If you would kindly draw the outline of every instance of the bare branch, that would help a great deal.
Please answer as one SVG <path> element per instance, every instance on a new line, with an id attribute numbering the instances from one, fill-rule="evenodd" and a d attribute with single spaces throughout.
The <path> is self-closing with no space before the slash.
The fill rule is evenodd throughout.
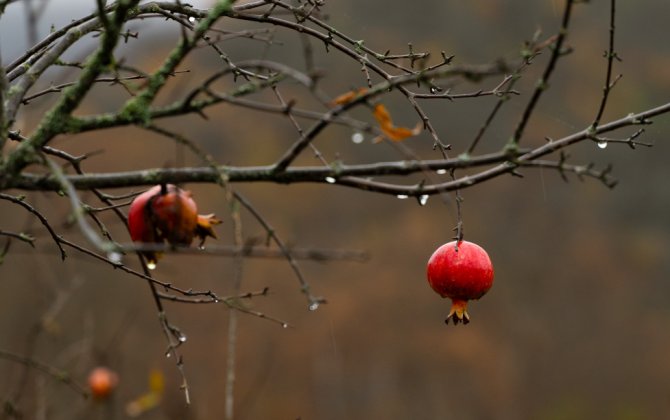
<path id="1" fill-rule="evenodd" d="M 118 252 L 118 246 L 112 242 L 104 239 L 89 225 L 85 217 L 86 212 L 82 206 L 75 189 L 62 172 L 61 168 L 49 159 L 45 160 L 55 178 L 60 184 L 62 189 L 65 191 L 70 200 L 72 207 L 74 217 L 81 231 L 84 235 L 97 249 L 107 253 Z"/>
<path id="2" fill-rule="evenodd" d="M 574 3 L 574 0 L 566 0 L 564 8 L 562 22 L 550 57 L 546 67 L 541 77 L 537 82 L 535 89 L 525 108 L 518 124 L 511 139 L 511 143 L 516 146 L 520 141 L 526 126 L 542 94 L 547 90 L 550 79 L 553 73 L 559 58 L 565 54 L 563 50 L 563 45 L 568 33 L 568 26 L 571 18 L 571 14 Z"/>
<path id="3" fill-rule="evenodd" d="M 111 62 L 112 52 L 118 41 L 118 36 L 129 9 L 133 7 L 139 0 L 118 1 L 114 14 L 113 24 L 108 30 L 104 32 L 97 50 L 89 60 L 86 66 L 82 71 L 76 84 L 67 88 L 56 105 L 45 115 L 36 131 L 29 140 L 21 143 L 17 149 L 10 153 L 4 165 L 0 165 L 0 172 L 9 175 L 16 174 L 27 165 L 36 161 L 35 151 L 45 145 L 51 138 L 62 130 L 63 122 L 79 104 L 103 69 Z M 14 87 L 10 96 L 6 110 L 6 120 L 9 125 L 13 123 L 20 104 L 25 94 L 41 73 L 55 61 L 66 48 L 78 39 L 81 33 L 76 31 L 68 31 L 65 38 L 55 47 L 42 57 Z M 89 21 L 87 29 L 92 30 L 97 26 L 97 21 Z"/>
<path id="4" fill-rule="evenodd" d="M 4 236 L 17 239 L 18 240 L 22 241 L 29 244 L 30 246 L 34 248 L 34 244 L 35 238 L 32 236 L 23 232 L 19 233 L 12 232 L 6 231 L 0 229 L 0 236 Z"/>
<path id="5" fill-rule="evenodd" d="M 49 223 L 44 215 L 43 215 L 37 210 L 32 206 L 26 202 L 24 197 L 15 197 L 4 193 L 0 193 L 0 199 L 12 202 L 21 206 L 36 216 L 47 230 L 53 239 L 60 252 L 61 259 L 64 260 L 66 256 L 65 250 L 63 248 L 60 243 L 60 239 Z"/>
<path id="6" fill-rule="evenodd" d="M 609 96 L 609 94 L 614 84 L 619 78 L 615 79 L 613 83 L 612 79 L 613 61 L 615 58 L 620 59 L 614 50 L 615 25 L 616 7 L 616 0 L 610 0 L 610 11 L 609 34 L 609 42 L 607 51 L 604 53 L 607 61 L 605 81 L 605 84 L 603 88 L 603 95 L 595 118 L 592 125 L 595 129 L 598 126 L 603 115 Z"/>
<path id="7" fill-rule="evenodd" d="M 0 358 L 22 364 L 26 366 L 42 372 L 50 376 L 56 380 L 68 386 L 83 397 L 86 400 L 89 396 L 89 395 L 85 388 L 76 381 L 72 379 L 71 375 L 67 372 L 53 367 L 49 365 L 30 358 L 25 357 L 11 352 L 0 349 Z"/>
<path id="8" fill-rule="evenodd" d="M 118 172 L 102 174 L 88 173 L 84 175 L 65 175 L 65 179 L 77 189 L 130 187 L 135 186 L 149 186 L 165 182 L 174 183 L 190 183 L 194 182 L 207 183 L 216 182 L 220 173 L 224 173 L 230 182 L 273 182 L 283 184 L 306 182 L 326 182 L 327 177 L 337 178 L 355 176 L 359 177 L 368 176 L 407 175 L 423 171 L 427 169 L 437 171 L 458 168 L 469 168 L 493 164 L 509 160 L 509 152 L 500 152 L 485 155 L 438 160 L 383 162 L 355 165 L 338 164 L 330 166 L 298 167 L 290 168 L 281 173 L 273 173 L 273 166 L 243 167 L 220 166 L 216 168 L 209 167 L 159 168 L 128 172 Z M 25 173 L 13 179 L 8 186 L 28 190 L 59 190 L 62 186 L 53 178 L 48 176 Z"/>
<path id="9" fill-rule="evenodd" d="M 322 303 L 326 303 L 325 298 L 314 296 L 311 292 L 311 288 L 302 273 L 298 265 L 289 248 L 288 248 L 277 234 L 276 231 L 265 219 L 246 198 L 245 198 L 235 191 L 234 195 L 236 200 L 249 211 L 264 228 L 268 234 L 268 238 L 273 240 L 281 250 L 298 279 L 301 286 L 301 291 L 304 293 L 308 300 L 309 310 L 316 310 Z"/>

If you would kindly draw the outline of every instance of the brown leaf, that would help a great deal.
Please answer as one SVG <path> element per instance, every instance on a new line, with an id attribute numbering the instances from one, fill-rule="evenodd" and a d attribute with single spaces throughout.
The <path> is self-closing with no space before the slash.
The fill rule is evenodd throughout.
<path id="1" fill-rule="evenodd" d="M 363 94 L 367 93 L 368 89 L 366 88 L 357 88 L 359 89 L 352 90 L 340 95 L 335 98 L 330 102 L 331 106 L 344 105 L 356 99 Z"/>
<path id="2" fill-rule="evenodd" d="M 401 141 L 409 137 L 418 135 L 421 132 L 422 126 L 420 122 L 412 129 L 404 127 L 399 127 L 394 125 L 389 112 L 382 103 L 375 105 L 373 114 L 380 126 L 382 132 L 390 141 Z M 380 140 L 375 142 L 382 141 Z"/>

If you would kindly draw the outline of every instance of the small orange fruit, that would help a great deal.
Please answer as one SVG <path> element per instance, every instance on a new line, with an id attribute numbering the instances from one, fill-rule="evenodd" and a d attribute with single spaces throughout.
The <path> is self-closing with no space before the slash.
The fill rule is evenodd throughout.
<path id="1" fill-rule="evenodd" d="M 118 375 L 113 371 L 106 367 L 100 366 L 93 369 L 88 376 L 88 385 L 92 396 L 98 400 L 105 400 L 112 394 L 118 384 Z"/>

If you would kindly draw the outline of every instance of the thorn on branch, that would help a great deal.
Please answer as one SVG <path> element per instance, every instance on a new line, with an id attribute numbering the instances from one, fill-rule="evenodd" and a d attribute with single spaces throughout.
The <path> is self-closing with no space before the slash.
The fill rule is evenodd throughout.
<path id="1" fill-rule="evenodd" d="M 569 156 L 566 152 L 562 151 L 561 150 L 560 154 L 558 166 L 559 175 L 560 175 L 564 182 L 568 183 L 569 181 L 566 174 L 565 173 L 565 164 Z"/>
<path id="2" fill-rule="evenodd" d="M 455 55 L 450 55 L 448 56 L 445 51 L 441 51 L 441 55 L 443 60 L 442 65 L 447 65 L 451 64 L 452 60 L 454 59 Z"/>
<path id="3" fill-rule="evenodd" d="M 329 47 L 330 45 L 333 41 L 333 33 L 330 31 L 328 31 L 327 36 L 324 40 L 325 49 L 327 53 L 330 52 Z"/>
<path id="4" fill-rule="evenodd" d="M 295 99 L 291 99 L 285 104 L 284 108 L 283 113 L 287 115 L 290 114 L 297 101 Z"/>
<path id="5" fill-rule="evenodd" d="M 14 238 L 29 244 L 32 248 L 35 248 L 34 241 L 35 241 L 35 237 L 29 234 L 22 232 L 17 233 L 0 230 L 0 236 L 5 236 L 9 238 Z M 2 255 L 0 255 L 1 259 Z"/>
<path id="6" fill-rule="evenodd" d="M 631 149 L 635 149 L 637 145 L 648 147 L 652 147 L 654 144 L 638 141 L 635 140 L 644 133 L 646 129 L 642 128 L 634 133 L 630 136 L 626 138 L 622 139 L 594 136 L 589 137 L 600 145 L 605 145 L 611 143 L 623 143 L 628 145 Z"/>
<path id="7" fill-rule="evenodd" d="M 138 37 L 138 32 L 130 32 L 130 30 L 126 30 L 126 32 L 120 34 L 120 38 L 121 36 L 124 40 L 124 43 L 128 44 L 128 39 L 131 38 L 137 39 Z"/>

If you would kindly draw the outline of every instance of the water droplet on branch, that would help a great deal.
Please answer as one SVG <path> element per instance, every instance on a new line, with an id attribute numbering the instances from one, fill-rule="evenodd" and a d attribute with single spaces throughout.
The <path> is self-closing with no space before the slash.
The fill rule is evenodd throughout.
<path id="1" fill-rule="evenodd" d="M 327 177 L 326 176 L 325 181 L 328 183 L 332 184 L 336 183 L 336 179 L 332 177 Z"/>
<path id="2" fill-rule="evenodd" d="M 409 198 L 409 196 L 404 194 L 398 194 L 396 197 L 401 200 Z"/>
<path id="3" fill-rule="evenodd" d="M 364 135 L 360 132 L 355 132 L 354 134 L 353 132 L 351 139 L 353 143 L 357 144 L 361 144 L 364 140 L 365 139 Z"/>
<path id="4" fill-rule="evenodd" d="M 120 263 L 122 259 L 122 254 L 118 252 L 114 251 L 110 252 L 107 255 L 108 260 L 113 263 L 116 264 Z"/>
<path id="5" fill-rule="evenodd" d="M 155 262 L 151 261 L 147 263 L 147 268 L 150 270 L 155 270 L 157 266 Z"/>
<path id="6" fill-rule="evenodd" d="M 443 175 L 447 173 L 447 170 L 445 169 L 439 169 L 435 172 L 439 175 Z"/>
<path id="7" fill-rule="evenodd" d="M 421 195 L 419 198 L 419 203 L 421 206 L 425 206 L 427 204 L 429 197 L 429 195 Z"/>
<path id="8" fill-rule="evenodd" d="M 601 140 L 603 141 L 598 141 L 597 146 L 601 149 L 605 149 L 607 147 L 608 143 L 607 141 Z"/>
<path id="9" fill-rule="evenodd" d="M 314 311 L 318 309 L 320 305 L 318 302 L 313 302 L 309 305 L 308 309 L 311 311 Z"/>

